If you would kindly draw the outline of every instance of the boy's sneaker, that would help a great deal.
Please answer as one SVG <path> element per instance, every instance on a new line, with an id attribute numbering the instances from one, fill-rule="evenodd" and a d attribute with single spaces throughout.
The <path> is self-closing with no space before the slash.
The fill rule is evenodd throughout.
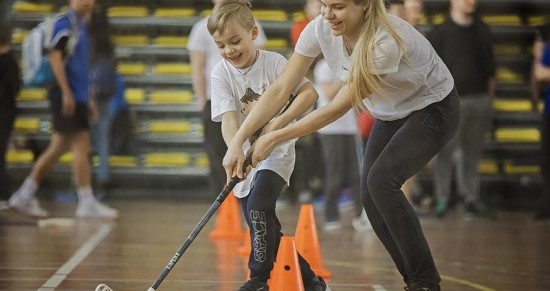
<path id="1" fill-rule="evenodd" d="M 246 282 L 237 290 L 240 291 L 267 291 L 270 289 L 269 288 L 266 282 L 261 281 L 258 277 L 254 277 Z"/>
<path id="2" fill-rule="evenodd" d="M 326 282 L 324 281 L 322 277 L 318 276 L 315 276 L 311 281 L 309 285 L 305 288 L 305 291 L 331 291 L 331 288 L 327 286 Z"/>
<path id="3" fill-rule="evenodd" d="M 118 216 L 118 210 L 107 206 L 97 201 L 89 201 L 85 202 L 79 202 L 76 211 L 76 218 L 97 219 L 116 219 Z"/>
<path id="4" fill-rule="evenodd" d="M 24 215 L 29 217 L 41 219 L 49 217 L 49 213 L 41 207 L 37 199 L 35 198 L 30 199 L 30 200 L 22 198 L 21 196 L 16 193 L 10 198 L 8 203 L 10 208 Z"/>

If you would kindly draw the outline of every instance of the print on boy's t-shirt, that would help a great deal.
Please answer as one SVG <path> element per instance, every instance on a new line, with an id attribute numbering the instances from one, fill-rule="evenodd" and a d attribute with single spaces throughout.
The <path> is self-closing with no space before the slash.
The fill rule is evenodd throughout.
<path id="1" fill-rule="evenodd" d="M 244 116 L 248 116 L 249 112 L 250 113 L 254 106 L 256 102 L 261 96 L 261 95 L 255 92 L 249 87 L 248 87 L 243 97 L 240 98 L 241 104 L 241 112 Z"/>

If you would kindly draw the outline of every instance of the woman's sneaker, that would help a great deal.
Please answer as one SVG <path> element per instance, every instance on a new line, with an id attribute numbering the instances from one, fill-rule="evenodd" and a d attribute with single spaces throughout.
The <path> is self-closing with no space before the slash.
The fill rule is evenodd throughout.
<path id="1" fill-rule="evenodd" d="M 36 198 L 29 199 L 31 200 L 22 198 L 22 196 L 16 193 L 13 194 L 8 203 L 10 208 L 26 216 L 39 219 L 47 218 L 49 215 L 48 211 L 44 210 L 40 205 Z"/>
<path id="2" fill-rule="evenodd" d="M 261 281 L 258 277 L 254 277 L 246 282 L 237 290 L 240 291 L 267 291 L 270 289 L 269 288 L 266 282 Z"/>
<path id="3" fill-rule="evenodd" d="M 318 276 L 315 276 L 311 281 L 309 285 L 305 288 L 305 291 L 331 291 L 331 288 L 327 286 L 326 282 L 324 281 L 322 277 Z"/>
<path id="4" fill-rule="evenodd" d="M 107 206 L 98 201 L 89 201 L 85 202 L 79 202 L 76 211 L 76 218 L 95 219 L 116 219 L 118 216 L 118 210 Z"/>

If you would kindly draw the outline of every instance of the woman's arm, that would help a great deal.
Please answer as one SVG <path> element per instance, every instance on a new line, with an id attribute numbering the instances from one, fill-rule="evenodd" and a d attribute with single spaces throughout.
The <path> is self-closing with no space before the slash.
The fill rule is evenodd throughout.
<path id="1" fill-rule="evenodd" d="M 245 159 L 242 147 L 243 143 L 259 129 L 270 121 L 283 107 L 287 102 L 292 91 L 300 82 L 313 62 L 315 58 L 306 57 L 297 53 L 294 53 L 275 82 L 267 89 L 239 129 L 228 146 L 228 150 L 224 159 L 223 164 L 228 177 L 232 177 L 237 176 L 242 179 L 243 178 L 242 167 Z"/>
<path id="2" fill-rule="evenodd" d="M 536 80 L 540 82 L 550 82 L 550 67 L 547 67 L 541 64 L 542 63 L 538 63 L 536 64 L 535 65 L 535 70 L 534 72 Z"/>
<path id="3" fill-rule="evenodd" d="M 285 127 L 293 121 L 301 116 L 315 104 L 319 96 L 317 92 L 314 88 L 312 83 L 308 82 L 302 86 L 299 90 L 295 99 L 288 109 L 280 115 L 275 118 L 266 128 L 263 133 L 269 132 Z"/>
<path id="4" fill-rule="evenodd" d="M 348 85 L 344 85 L 339 91 L 331 102 L 307 115 L 298 121 L 285 127 L 262 136 L 257 140 L 252 155 L 252 167 L 256 166 L 258 162 L 267 158 L 271 153 L 274 147 L 283 142 L 288 140 L 306 135 L 315 131 L 331 123 L 341 117 L 352 108 L 350 92 Z"/>

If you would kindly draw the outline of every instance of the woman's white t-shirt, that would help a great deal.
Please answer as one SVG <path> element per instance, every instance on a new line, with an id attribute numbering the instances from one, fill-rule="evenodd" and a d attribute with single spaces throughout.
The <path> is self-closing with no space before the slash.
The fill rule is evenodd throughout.
<path id="1" fill-rule="evenodd" d="M 220 61 L 212 70 L 211 89 L 212 110 L 211 115 L 213 121 L 221 122 L 223 113 L 233 111 L 239 112 L 239 121 L 241 125 L 248 114 L 253 108 L 261 96 L 280 74 L 287 61 L 285 57 L 275 52 L 259 50 L 258 58 L 251 68 L 246 68 L 238 70 L 225 60 Z M 295 158 L 295 143 L 297 139 L 293 139 L 276 146 L 268 158 L 252 169 L 246 180 L 237 184 L 233 190 L 235 196 L 242 198 L 249 194 L 254 176 L 259 170 L 268 169 L 274 171 L 284 179 L 287 185 L 294 168 Z M 291 94 L 295 94 L 308 80 L 304 78 Z M 248 141 L 242 146 L 245 154 L 251 145 Z"/>
<path id="2" fill-rule="evenodd" d="M 454 81 L 450 72 L 433 48 L 428 40 L 413 27 L 405 21 L 395 15 L 388 15 L 389 21 L 396 32 L 404 42 L 405 52 L 399 49 L 397 43 L 388 31 L 381 26 L 377 29 L 375 38 L 377 45 L 375 52 L 375 64 L 370 70 L 374 73 L 382 76 L 384 81 L 381 85 L 383 96 L 371 95 L 370 100 L 365 98 L 364 103 L 371 114 L 377 119 L 390 121 L 400 119 L 435 102 L 441 101 L 451 92 L 454 86 Z M 310 22 L 302 32 L 296 45 L 295 52 L 308 57 L 315 57 L 322 53 L 332 71 L 343 81 L 347 80 L 351 64 L 349 55 L 345 47 L 342 36 L 333 36 L 328 21 L 321 15 Z"/>
<path id="3" fill-rule="evenodd" d="M 314 70 L 314 83 L 318 93 L 319 97 L 317 104 L 318 107 L 322 107 L 328 104 L 330 101 L 322 89 L 323 83 L 341 82 L 331 70 L 325 60 L 321 59 L 316 63 Z M 352 108 L 348 112 L 338 119 L 317 131 L 321 134 L 336 135 L 354 135 L 358 134 L 356 115 Z"/>

